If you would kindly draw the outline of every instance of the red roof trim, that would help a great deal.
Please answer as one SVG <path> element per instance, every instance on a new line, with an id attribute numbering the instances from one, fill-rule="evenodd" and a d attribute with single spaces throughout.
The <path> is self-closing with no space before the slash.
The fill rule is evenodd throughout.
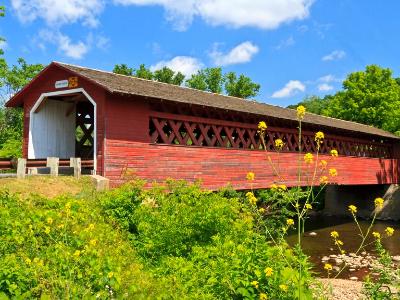
<path id="1" fill-rule="evenodd" d="M 43 77 L 48 70 L 53 67 L 57 67 L 74 75 L 81 77 L 97 86 L 98 86 L 110 92 L 112 91 L 108 89 L 108 88 L 93 80 L 76 72 L 65 67 L 56 62 L 52 62 L 48 65 L 40 72 L 26 85 L 18 92 L 13 96 L 5 103 L 5 107 L 20 107 L 22 106 L 24 101 L 22 97 L 29 89 L 39 78 Z"/>

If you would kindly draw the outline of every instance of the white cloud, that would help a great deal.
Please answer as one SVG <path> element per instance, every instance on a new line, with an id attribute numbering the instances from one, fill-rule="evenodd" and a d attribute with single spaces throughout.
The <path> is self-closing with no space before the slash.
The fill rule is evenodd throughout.
<path id="1" fill-rule="evenodd" d="M 334 50 L 329 54 L 322 57 L 323 62 L 324 61 L 328 61 L 339 60 L 345 57 L 346 56 L 346 52 L 342 50 Z"/>
<path id="2" fill-rule="evenodd" d="M 323 92 L 333 90 L 334 87 L 333 86 L 326 83 L 323 83 L 318 85 L 318 90 L 321 91 L 325 91 Z"/>
<path id="3" fill-rule="evenodd" d="M 0 38 L 0 48 L 1 50 L 5 50 L 8 48 L 8 44 L 5 40 L 1 40 Z"/>
<path id="4" fill-rule="evenodd" d="M 289 47 L 295 44 L 295 41 L 293 37 L 292 36 L 284 40 L 281 40 L 279 44 L 275 47 L 276 50 L 280 50 L 280 49 Z"/>
<path id="5" fill-rule="evenodd" d="M 163 7 L 166 12 L 167 20 L 172 21 L 176 29 L 183 30 L 187 28 L 191 23 L 194 17 L 200 17 L 208 23 L 212 25 L 223 25 L 235 28 L 249 26 L 264 29 L 274 29 L 285 23 L 295 20 L 301 20 L 308 17 L 310 8 L 315 0 L 212 0 L 114 0 L 115 4 L 144 6 L 147 5 L 158 5 Z"/>
<path id="6" fill-rule="evenodd" d="M 238 45 L 229 51 L 228 53 L 224 53 L 218 50 L 218 46 L 216 43 L 213 50 L 210 54 L 211 59 L 212 58 L 215 65 L 222 66 L 244 63 L 251 61 L 252 57 L 259 52 L 259 47 L 249 41 L 247 41 Z"/>
<path id="7" fill-rule="evenodd" d="M 334 75 L 330 74 L 323 76 L 318 79 L 318 81 L 327 83 L 332 82 L 333 82 L 337 81 L 336 77 Z"/>
<path id="8" fill-rule="evenodd" d="M 297 80 L 290 80 L 283 88 L 273 93 L 271 97 L 274 98 L 283 98 L 295 95 L 296 94 L 299 92 L 304 92 L 306 89 L 305 85 L 301 82 Z"/>
<path id="9" fill-rule="evenodd" d="M 47 30 L 43 30 L 38 34 L 42 40 L 57 46 L 59 51 L 63 53 L 66 56 L 75 59 L 79 59 L 83 58 L 85 54 L 89 51 L 90 47 L 89 43 L 90 37 L 88 38 L 88 42 L 84 43 L 85 42 L 80 41 L 73 43 L 69 37 L 59 32 L 54 32 Z"/>
<path id="10" fill-rule="evenodd" d="M 203 64 L 197 59 L 193 57 L 185 56 L 177 56 L 172 59 L 167 61 L 161 61 L 150 67 L 151 70 L 154 71 L 160 69 L 164 67 L 167 67 L 177 72 L 182 72 L 185 76 L 189 76 L 195 73 L 203 67 Z"/>
<path id="11" fill-rule="evenodd" d="M 37 19 L 43 19 L 48 25 L 58 27 L 64 24 L 72 23 L 80 21 L 85 25 L 92 27 L 98 26 L 98 15 L 103 11 L 104 5 L 104 0 L 11 0 L 12 7 L 20 21 L 24 23 L 33 21 Z"/>

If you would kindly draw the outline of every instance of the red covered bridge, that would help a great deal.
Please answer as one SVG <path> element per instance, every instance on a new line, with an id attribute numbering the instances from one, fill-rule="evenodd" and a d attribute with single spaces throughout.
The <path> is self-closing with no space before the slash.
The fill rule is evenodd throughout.
<path id="1" fill-rule="evenodd" d="M 236 188 L 249 188 L 245 174 L 250 171 L 256 173 L 255 188 L 267 187 L 278 180 L 266 157 L 278 163 L 287 185 L 296 185 L 298 162 L 297 158 L 298 144 L 296 112 L 293 110 L 246 100 L 111 73 L 67 64 L 53 62 L 7 103 L 7 107 L 24 107 L 24 136 L 23 153 L 26 158 L 37 159 L 52 156 L 63 158 L 78 157 L 95 159 L 94 172 L 110 179 L 114 185 L 122 182 L 124 170 L 128 169 L 136 175 L 149 181 L 161 181 L 167 178 L 184 179 L 190 181 L 200 179 L 207 188 L 217 188 L 230 183 Z M 339 175 L 335 179 L 335 183 L 350 185 L 399 183 L 399 138 L 393 134 L 365 125 L 306 113 L 303 124 L 302 150 L 308 152 L 315 152 L 314 132 L 322 131 L 326 134 L 321 149 L 321 157 L 337 169 Z M 258 121 L 266 121 L 268 128 L 266 137 L 267 153 L 261 150 L 257 127 Z M 286 143 L 283 152 L 278 155 L 273 149 L 274 141 L 278 137 Z M 331 149 L 337 149 L 339 157 L 332 161 L 329 153 Z"/>

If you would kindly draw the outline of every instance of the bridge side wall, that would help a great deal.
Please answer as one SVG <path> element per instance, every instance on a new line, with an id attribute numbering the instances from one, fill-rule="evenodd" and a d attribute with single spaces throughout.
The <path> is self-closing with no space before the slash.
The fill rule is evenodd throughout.
<path id="1" fill-rule="evenodd" d="M 140 178 L 150 181 L 162 181 L 168 178 L 183 179 L 193 182 L 200 179 L 205 187 L 212 189 L 217 189 L 229 183 L 236 189 L 247 189 L 251 187 L 246 180 L 246 173 L 251 171 L 257 175 L 252 188 L 266 188 L 275 183 L 284 183 L 289 186 L 297 185 L 297 167 L 298 157 L 296 153 L 280 153 L 245 150 L 159 145 L 121 140 L 107 139 L 106 146 L 106 158 L 105 171 L 107 178 L 111 178 L 113 185 L 123 183 L 122 173 L 125 168 Z M 335 159 L 325 154 L 319 157 L 328 161 L 328 167 L 337 168 L 338 176 L 330 179 L 331 182 L 348 185 L 387 184 L 398 182 L 398 172 L 399 160 L 393 159 L 360 158 L 354 157 L 339 157 Z M 275 168 L 279 170 L 284 180 L 280 181 L 269 161 L 268 156 L 274 162 Z M 329 176 L 327 169 L 317 171 L 318 178 L 323 175 Z M 311 168 L 304 166 L 303 170 L 304 174 L 310 174 L 314 171 Z M 302 182 L 303 186 L 308 183 L 304 175 Z"/>

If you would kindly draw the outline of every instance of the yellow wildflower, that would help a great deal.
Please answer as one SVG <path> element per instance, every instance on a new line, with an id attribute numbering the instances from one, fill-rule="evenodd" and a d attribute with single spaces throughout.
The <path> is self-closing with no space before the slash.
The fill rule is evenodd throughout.
<path id="1" fill-rule="evenodd" d="M 308 203 L 306 203 L 305 206 L 306 209 L 308 210 L 312 209 L 312 205 Z"/>
<path id="2" fill-rule="evenodd" d="M 318 131 L 315 135 L 315 141 L 318 143 L 322 143 L 324 138 L 324 133 L 320 131 Z"/>
<path id="3" fill-rule="evenodd" d="M 97 244 L 97 240 L 95 239 L 91 239 L 93 240 L 90 240 L 89 244 L 92 246 L 95 246 Z"/>
<path id="4" fill-rule="evenodd" d="M 332 177 L 336 177 L 338 174 L 336 169 L 334 168 L 330 168 L 329 171 L 329 175 Z"/>
<path id="5" fill-rule="evenodd" d="M 381 237 L 380 233 L 378 232 L 374 232 L 372 233 L 373 237 L 375 237 L 376 239 L 380 239 Z"/>
<path id="6" fill-rule="evenodd" d="M 306 153 L 304 156 L 304 161 L 307 163 L 313 163 L 313 154 L 309 153 Z"/>
<path id="7" fill-rule="evenodd" d="M 334 157 L 338 157 L 338 151 L 336 149 L 332 149 L 330 152 L 331 156 Z"/>
<path id="8" fill-rule="evenodd" d="M 268 299 L 267 294 L 263 293 L 260 293 L 259 298 L 261 300 L 267 300 Z"/>
<path id="9" fill-rule="evenodd" d="M 47 223 L 51 225 L 53 223 L 53 219 L 50 217 L 47 218 Z"/>
<path id="10" fill-rule="evenodd" d="M 65 228 L 64 227 L 65 225 L 64 224 L 60 224 L 56 227 L 59 229 Z"/>
<path id="11" fill-rule="evenodd" d="M 273 269 L 270 267 L 266 267 L 264 271 L 266 276 L 267 277 L 268 277 L 272 276 L 273 272 Z"/>
<path id="12" fill-rule="evenodd" d="M 65 207 L 68 211 L 71 207 L 71 203 L 69 201 L 68 203 L 66 203 Z"/>
<path id="13" fill-rule="evenodd" d="M 339 233 L 336 231 L 332 231 L 330 234 L 332 238 L 337 239 L 339 237 Z"/>
<path id="14" fill-rule="evenodd" d="M 90 223 L 87 229 L 90 231 L 92 231 L 95 227 L 95 225 L 91 223 L 91 225 Z"/>
<path id="15" fill-rule="evenodd" d="M 374 201 L 375 207 L 377 208 L 381 208 L 383 207 L 384 199 L 382 198 L 376 198 Z"/>
<path id="16" fill-rule="evenodd" d="M 322 169 L 326 168 L 327 164 L 327 161 L 325 160 L 321 160 L 319 164 Z"/>
<path id="17" fill-rule="evenodd" d="M 340 240 L 336 240 L 335 243 L 335 245 L 339 246 L 343 246 L 345 244 Z"/>
<path id="18" fill-rule="evenodd" d="M 257 199 L 252 192 L 247 192 L 246 195 L 246 197 L 251 204 L 254 205 L 257 203 Z"/>
<path id="19" fill-rule="evenodd" d="M 297 108 L 297 116 L 298 120 L 302 120 L 304 117 L 306 112 L 306 108 L 302 105 L 299 105 Z"/>
<path id="20" fill-rule="evenodd" d="M 255 179 L 255 174 L 252 172 L 248 172 L 246 176 L 246 179 L 249 181 L 254 181 Z"/>
<path id="21" fill-rule="evenodd" d="M 109 272 L 107 276 L 110 280 L 112 277 L 114 277 L 114 273 L 113 272 Z"/>
<path id="22" fill-rule="evenodd" d="M 385 230 L 385 232 L 387 235 L 388 236 L 392 236 L 394 233 L 394 229 L 391 227 L 387 227 Z"/>
<path id="23" fill-rule="evenodd" d="M 294 224 L 294 220 L 292 219 L 287 219 L 286 223 L 287 223 L 288 226 L 293 226 Z"/>
<path id="24" fill-rule="evenodd" d="M 357 207 L 353 205 L 349 205 L 348 208 L 349 211 L 353 214 L 357 213 Z"/>
<path id="25" fill-rule="evenodd" d="M 80 256 L 81 252 L 80 250 L 76 250 L 73 255 L 74 257 L 78 258 Z"/>
<path id="26" fill-rule="evenodd" d="M 326 176 L 321 176 L 320 179 L 320 184 L 327 184 L 328 182 L 328 177 Z"/>
<path id="27" fill-rule="evenodd" d="M 286 185 L 282 184 L 277 187 L 282 190 L 286 190 L 287 189 Z"/>
<path id="28" fill-rule="evenodd" d="M 50 227 L 46 226 L 45 227 L 44 233 L 45 232 L 47 234 L 49 234 L 51 230 Z"/>
<path id="29" fill-rule="evenodd" d="M 276 139 L 275 141 L 275 145 L 276 149 L 281 150 L 282 150 L 284 146 L 284 141 L 283 143 L 282 139 Z"/>
<path id="30" fill-rule="evenodd" d="M 328 272 L 332 270 L 333 268 L 331 264 L 327 263 L 324 265 L 324 269 L 328 271 Z"/>
<path id="31" fill-rule="evenodd" d="M 256 288 L 260 287 L 259 286 L 258 283 L 259 285 L 258 281 L 252 281 L 250 284 Z"/>
<path id="32" fill-rule="evenodd" d="M 276 189 L 279 187 L 275 184 L 273 184 L 269 187 L 272 189 Z"/>
<path id="33" fill-rule="evenodd" d="M 31 263 L 31 259 L 27 258 L 26 257 L 25 262 L 26 264 L 30 265 Z"/>
<path id="34" fill-rule="evenodd" d="M 259 210 L 258 210 L 260 214 L 262 214 L 266 211 L 265 210 L 264 208 L 259 208 Z"/>
<path id="35" fill-rule="evenodd" d="M 283 284 L 279 285 L 279 287 L 282 291 L 287 292 L 288 289 L 287 285 Z"/>
<path id="36" fill-rule="evenodd" d="M 258 127 L 259 131 L 265 131 L 267 128 L 266 122 L 262 121 L 261 120 L 258 124 Z"/>

